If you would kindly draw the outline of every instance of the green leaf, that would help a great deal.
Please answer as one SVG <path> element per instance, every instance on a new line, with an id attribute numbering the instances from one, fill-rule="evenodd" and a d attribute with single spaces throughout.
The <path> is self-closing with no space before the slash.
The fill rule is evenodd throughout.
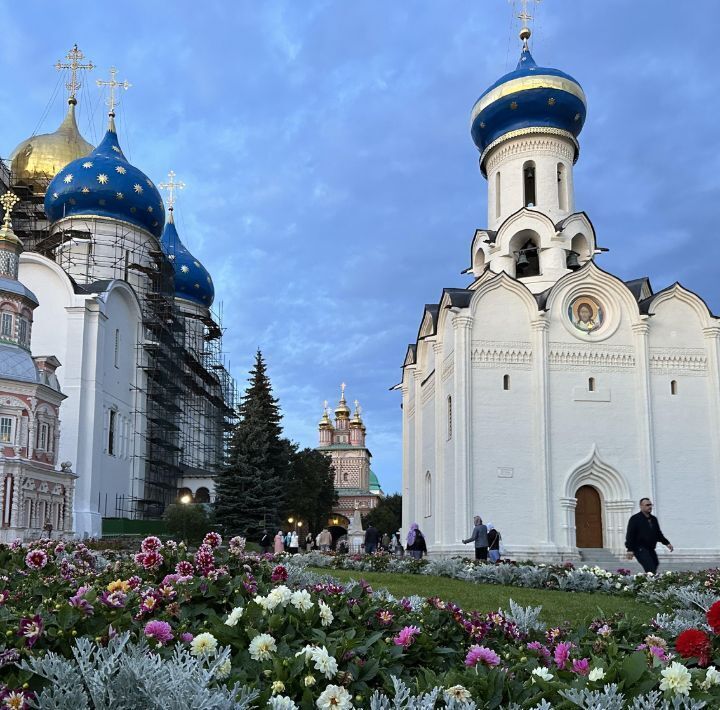
<path id="1" fill-rule="evenodd" d="M 624 659 L 621 667 L 620 674 L 625 683 L 626 688 L 635 684 L 647 670 L 647 662 L 645 654 L 641 652 L 635 652 Z"/>

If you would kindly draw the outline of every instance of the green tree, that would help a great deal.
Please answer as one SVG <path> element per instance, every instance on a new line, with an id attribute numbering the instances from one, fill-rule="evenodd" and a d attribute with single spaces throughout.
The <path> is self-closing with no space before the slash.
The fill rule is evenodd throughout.
<path id="1" fill-rule="evenodd" d="M 207 532 L 212 529 L 212 519 L 205 505 L 201 504 L 171 504 L 165 510 L 164 515 L 167 525 L 168 532 L 176 539 L 181 539 L 193 544 L 199 543 Z"/>
<path id="2" fill-rule="evenodd" d="M 292 445 L 285 514 L 304 519 L 312 532 L 316 534 L 327 524 L 327 520 L 338 499 L 334 486 L 334 472 L 329 458 L 320 452 L 309 448 L 298 450 L 297 446 Z"/>
<path id="3" fill-rule="evenodd" d="M 402 521 L 402 496 L 399 494 L 393 494 L 381 499 L 376 507 L 363 517 L 363 523 L 366 528 L 368 524 L 372 524 L 382 533 L 392 534 L 400 529 Z"/>
<path id="4" fill-rule="evenodd" d="M 249 384 L 239 406 L 239 421 L 231 438 L 227 464 L 216 479 L 215 517 L 228 534 L 242 534 L 255 541 L 264 529 L 275 532 L 280 526 L 289 469 L 290 450 L 286 440 L 281 437 L 281 414 L 278 402 L 274 396 L 262 353 L 258 350 L 253 368 L 248 379 Z"/>

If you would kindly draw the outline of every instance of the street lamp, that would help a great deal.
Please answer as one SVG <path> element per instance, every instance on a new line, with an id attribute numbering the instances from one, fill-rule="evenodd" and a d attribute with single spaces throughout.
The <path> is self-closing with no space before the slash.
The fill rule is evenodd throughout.
<path id="1" fill-rule="evenodd" d="M 187 511 L 182 515 L 183 523 L 183 539 L 187 544 Z M 180 497 L 180 503 L 185 506 L 190 504 L 192 500 L 192 496 L 186 493 Z"/>
<path id="2" fill-rule="evenodd" d="M 184 494 L 180 499 L 180 501 L 183 505 L 187 505 L 191 502 L 192 498 L 189 494 Z"/>

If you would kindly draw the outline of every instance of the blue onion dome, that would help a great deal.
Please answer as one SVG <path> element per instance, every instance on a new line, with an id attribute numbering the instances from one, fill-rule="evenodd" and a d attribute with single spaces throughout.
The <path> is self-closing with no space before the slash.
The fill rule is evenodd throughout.
<path id="1" fill-rule="evenodd" d="M 586 97 L 580 84 L 571 76 L 557 69 L 537 66 L 525 42 L 517 68 L 500 78 L 482 94 L 473 107 L 471 119 L 471 136 L 481 155 L 481 168 L 485 174 L 484 161 L 489 149 L 496 145 L 498 141 L 539 129 L 548 129 L 570 138 L 575 142 L 577 159 L 578 146 L 576 140 L 582 129 L 586 116 Z"/>
<path id="2" fill-rule="evenodd" d="M 161 248 L 173 265 L 175 273 L 175 293 L 177 297 L 208 308 L 212 305 L 214 298 L 214 285 L 208 272 L 202 264 L 189 252 L 180 239 L 174 223 L 172 206 L 169 211 L 169 220 L 165 226 L 160 242 Z"/>
<path id="3" fill-rule="evenodd" d="M 123 221 L 145 230 L 157 238 L 161 236 L 165 218 L 163 201 L 153 182 L 141 171 L 127 161 L 119 145 L 114 122 L 114 114 L 110 114 L 108 130 L 98 147 L 86 156 L 72 161 L 61 170 L 50 183 L 45 196 L 45 211 L 51 223 L 64 217 L 79 216 L 99 216 Z"/>

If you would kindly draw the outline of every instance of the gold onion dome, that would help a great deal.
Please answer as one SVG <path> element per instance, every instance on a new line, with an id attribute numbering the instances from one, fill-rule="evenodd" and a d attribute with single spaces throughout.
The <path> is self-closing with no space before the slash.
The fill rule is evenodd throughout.
<path id="1" fill-rule="evenodd" d="M 343 397 L 340 401 L 336 409 L 335 410 L 335 414 L 340 418 L 349 418 L 350 413 L 350 409 L 347 405 L 346 401 Z"/>
<path id="2" fill-rule="evenodd" d="M 83 138 L 78 129 L 75 114 L 76 100 L 71 98 L 66 116 L 56 132 L 32 136 L 19 144 L 11 154 L 11 165 L 14 181 L 38 187 L 44 192 L 44 185 L 69 163 L 90 153 L 94 147 Z"/>
<path id="3" fill-rule="evenodd" d="M 332 424 L 329 418 L 327 410 L 325 410 L 320 421 L 318 426 L 321 428 L 332 428 Z"/>

